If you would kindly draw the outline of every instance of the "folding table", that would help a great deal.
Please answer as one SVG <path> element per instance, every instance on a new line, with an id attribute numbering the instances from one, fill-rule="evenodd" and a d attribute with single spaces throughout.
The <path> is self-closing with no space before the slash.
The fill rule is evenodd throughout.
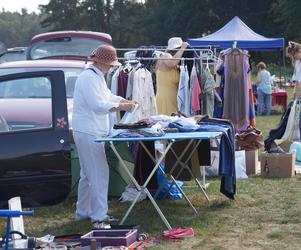
<path id="1" fill-rule="evenodd" d="M 108 142 L 113 151 L 117 157 L 120 161 L 123 167 L 137 189 L 138 193 L 120 223 L 123 224 L 136 204 L 141 193 L 145 192 L 147 196 L 153 205 L 168 229 L 172 229 L 169 223 L 161 210 L 147 188 L 147 185 L 158 169 L 165 175 L 164 170 L 160 166 L 160 164 L 165 157 L 168 151 L 172 150 L 172 146 L 175 141 L 180 140 L 189 140 L 188 144 L 194 140 L 198 141 L 206 139 L 210 139 L 219 137 L 223 133 L 219 132 L 178 132 L 176 133 L 167 133 L 162 136 L 142 137 L 128 137 L 124 138 L 118 137 L 106 137 L 98 138 L 94 141 L 99 142 Z M 136 141 L 140 143 L 150 157 L 154 161 L 155 165 L 144 184 L 141 187 L 138 183 L 130 171 L 120 155 L 114 146 L 114 142 L 120 142 L 123 141 Z M 153 157 L 144 144 L 144 141 L 166 141 L 166 146 L 163 152 L 157 161 Z M 174 183 L 182 194 L 188 203 L 193 209 L 197 213 L 195 209 L 181 188 L 177 184 L 174 178 L 172 177 Z M 182 157 L 184 156 L 185 152 L 182 152 L 180 156 L 177 157 L 177 161 L 175 165 L 180 162 Z M 208 201 L 208 196 L 200 184 L 199 186 L 203 193 Z M 190 157 L 194 153 L 190 152 Z M 193 151 L 194 151 L 198 144 L 196 142 L 196 146 Z"/>

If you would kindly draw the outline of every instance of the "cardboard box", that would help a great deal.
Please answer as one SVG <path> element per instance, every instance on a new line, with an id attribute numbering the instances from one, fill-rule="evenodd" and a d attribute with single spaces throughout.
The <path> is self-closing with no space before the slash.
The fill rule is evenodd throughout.
<path id="1" fill-rule="evenodd" d="M 258 158 L 258 149 L 254 150 L 246 151 L 245 157 L 246 159 L 246 174 L 249 175 L 255 175 L 260 173 L 260 164 Z"/>
<path id="2" fill-rule="evenodd" d="M 264 152 L 261 156 L 261 176 L 264 177 L 291 177 L 295 175 L 295 154 L 283 153 L 268 153 Z"/>

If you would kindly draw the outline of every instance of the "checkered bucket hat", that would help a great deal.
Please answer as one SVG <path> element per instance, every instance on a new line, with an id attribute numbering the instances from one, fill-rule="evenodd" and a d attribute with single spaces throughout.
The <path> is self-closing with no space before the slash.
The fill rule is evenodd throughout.
<path id="1" fill-rule="evenodd" d="M 92 51 L 92 52 L 89 57 L 92 61 L 98 62 L 107 65 L 112 65 L 110 66 L 120 65 L 120 64 L 117 59 L 117 54 L 115 48 L 109 45 L 101 45 Z"/>

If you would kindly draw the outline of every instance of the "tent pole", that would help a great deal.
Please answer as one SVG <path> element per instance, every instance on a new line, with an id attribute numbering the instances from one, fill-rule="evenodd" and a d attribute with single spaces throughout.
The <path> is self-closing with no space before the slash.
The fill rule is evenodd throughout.
<path id="1" fill-rule="evenodd" d="M 283 46 L 282 53 L 282 60 L 283 71 L 284 73 L 285 71 L 286 66 L 285 63 L 285 50 Z M 286 83 L 285 74 L 283 73 L 284 83 Z"/>

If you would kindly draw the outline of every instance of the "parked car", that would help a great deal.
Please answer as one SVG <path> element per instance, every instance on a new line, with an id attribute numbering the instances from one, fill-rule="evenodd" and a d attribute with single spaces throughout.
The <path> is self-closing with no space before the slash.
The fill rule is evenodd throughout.
<path id="1" fill-rule="evenodd" d="M 4 53 L 0 55 L 0 63 L 15 61 L 26 60 L 26 51 L 27 47 L 15 47 L 13 48 L 8 48 Z"/>
<path id="2" fill-rule="evenodd" d="M 4 43 L 0 41 L 0 56 L 1 56 L 5 53 L 6 53 L 7 48 L 6 47 Z"/>
<path id="3" fill-rule="evenodd" d="M 102 44 L 112 44 L 112 39 L 110 35 L 106 33 L 87 31 L 55 31 L 57 32 L 52 32 L 40 34 L 35 36 L 31 39 L 31 43 L 28 49 L 27 54 L 27 59 L 30 60 L 51 58 L 62 59 L 67 59 L 86 60 L 89 54 L 98 46 Z"/>
<path id="4" fill-rule="evenodd" d="M 54 204 L 63 201 L 70 192 L 71 186 L 70 135 L 74 85 L 77 77 L 87 65 L 84 61 L 58 60 L 45 60 L 20 61 L 0 64 L 0 191 L 0 207 L 5 207 L 8 199 L 16 196 L 21 196 L 23 205 L 27 207 Z"/>

